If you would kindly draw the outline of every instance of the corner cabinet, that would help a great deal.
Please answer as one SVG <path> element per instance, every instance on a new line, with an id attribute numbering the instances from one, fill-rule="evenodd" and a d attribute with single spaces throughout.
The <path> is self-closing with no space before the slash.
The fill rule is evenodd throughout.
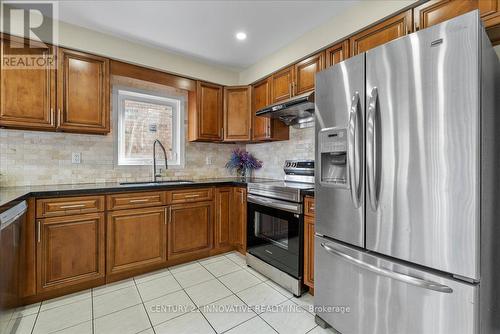
<path id="1" fill-rule="evenodd" d="M 251 86 L 233 86 L 233 87 L 224 87 L 224 124 L 223 129 L 224 137 L 224 141 L 232 142 L 241 141 L 251 141 L 251 135 L 251 90 Z"/>
<path id="2" fill-rule="evenodd" d="M 219 85 L 198 81 L 197 83 L 196 94 L 191 94 L 189 98 L 195 98 L 197 103 L 190 103 L 188 120 L 189 124 L 189 141 L 223 141 L 223 87 Z"/>
<path id="3" fill-rule="evenodd" d="M 58 128 L 64 131 L 71 132 L 105 134 L 110 131 L 110 113 L 109 106 L 110 102 L 109 83 L 109 59 L 79 52 L 60 48 L 58 54 Z"/>

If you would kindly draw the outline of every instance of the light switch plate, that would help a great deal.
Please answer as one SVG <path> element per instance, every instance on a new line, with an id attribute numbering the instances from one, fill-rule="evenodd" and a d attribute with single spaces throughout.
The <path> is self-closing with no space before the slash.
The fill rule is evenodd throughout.
<path id="1" fill-rule="evenodd" d="M 72 164 L 81 164 L 81 153 L 79 152 L 72 152 Z"/>

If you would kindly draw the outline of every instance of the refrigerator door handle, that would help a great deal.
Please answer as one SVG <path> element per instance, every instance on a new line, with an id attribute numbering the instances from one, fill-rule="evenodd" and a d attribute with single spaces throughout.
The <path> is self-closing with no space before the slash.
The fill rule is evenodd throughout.
<path id="1" fill-rule="evenodd" d="M 350 263 L 359 267 L 380 275 L 384 276 L 409 284 L 419 287 L 444 293 L 452 293 L 453 289 L 445 285 L 435 282 L 430 281 L 412 276 L 396 272 L 367 263 L 353 257 L 333 247 L 334 246 L 323 243 L 320 243 L 321 247 L 325 249 L 329 253 L 340 257 L 346 261 Z"/>
<path id="2" fill-rule="evenodd" d="M 378 100 L 378 91 L 376 87 L 374 87 L 371 92 L 368 106 L 367 127 L 367 134 L 366 153 L 368 186 L 368 194 L 371 208 L 373 211 L 377 211 L 378 202 L 377 198 L 376 179 L 376 154 L 375 150 L 376 140 L 376 108 Z"/>
<path id="3" fill-rule="evenodd" d="M 348 131 L 348 152 L 349 178 L 351 197 L 355 208 L 360 208 L 360 202 L 359 175 L 358 171 L 360 170 L 359 163 L 360 159 L 359 144 L 360 140 L 357 138 L 359 134 L 358 123 L 359 97 L 359 93 L 355 92 L 352 98 L 352 105 L 351 103 Z"/>

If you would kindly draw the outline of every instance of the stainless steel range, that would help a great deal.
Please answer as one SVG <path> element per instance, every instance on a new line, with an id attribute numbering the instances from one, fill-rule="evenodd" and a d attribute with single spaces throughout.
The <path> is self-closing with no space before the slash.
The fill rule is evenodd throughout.
<path id="1" fill-rule="evenodd" d="M 247 255 L 247 265 L 258 271 L 298 296 L 302 293 L 303 259 L 303 192 L 314 188 L 314 160 L 287 160 L 284 166 L 285 180 L 254 183 L 248 183 L 248 201 Z"/>

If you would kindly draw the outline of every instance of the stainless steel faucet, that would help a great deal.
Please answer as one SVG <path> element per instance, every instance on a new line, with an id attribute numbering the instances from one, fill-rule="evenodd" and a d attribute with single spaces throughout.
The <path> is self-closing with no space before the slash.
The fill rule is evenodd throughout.
<path id="1" fill-rule="evenodd" d="M 163 152 L 165 161 L 165 168 L 168 169 L 168 163 L 166 151 L 163 145 L 159 140 L 155 140 L 153 144 L 153 181 L 156 182 L 158 177 L 161 177 L 161 173 L 158 173 L 157 171 L 156 160 L 156 144 L 160 144 L 159 145 Z"/>

